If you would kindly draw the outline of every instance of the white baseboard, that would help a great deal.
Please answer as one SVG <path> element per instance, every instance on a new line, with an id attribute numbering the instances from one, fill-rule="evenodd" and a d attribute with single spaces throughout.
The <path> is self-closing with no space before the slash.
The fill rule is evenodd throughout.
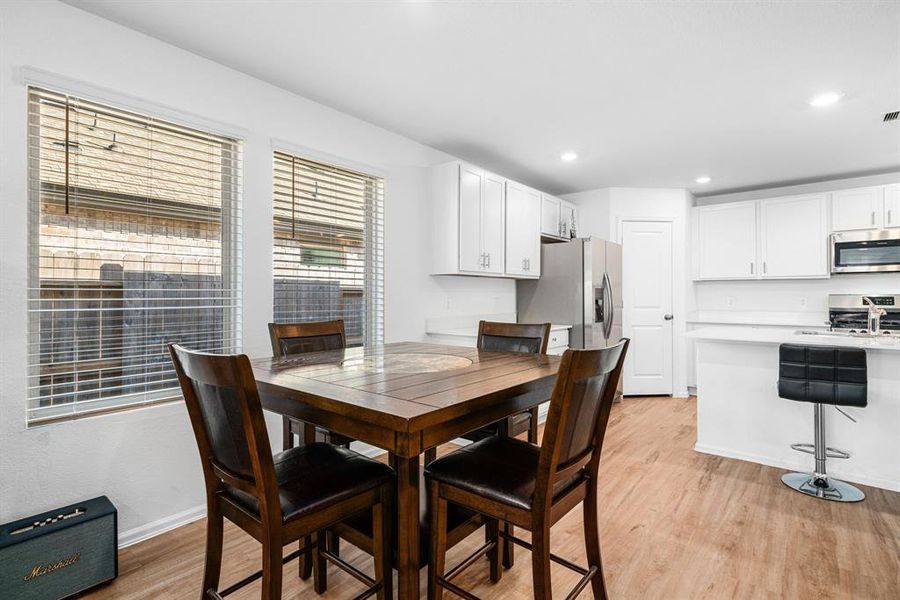
<path id="1" fill-rule="evenodd" d="M 156 536 L 176 528 L 198 520 L 204 518 L 206 514 L 206 506 L 204 504 L 140 526 L 123 532 L 119 536 L 118 544 L 119 548 L 124 548 Z"/>
<path id="2" fill-rule="evenodd" d="M 776 460 L 766 456 L 716 447 L 698 443 L 693 447 L 697 452 L 741 460 L 792 471 L 803 472 L 810 472 L 812 465 L 812 459 L 805 461 Z M 887 490 L 900 492 L 900 481 L 862 475 L 851 474 L 840 471 L 840 465 L 838 461 L 829 461 L 828 466 L 828 474 L 834 476 L 835 478 Z"/>

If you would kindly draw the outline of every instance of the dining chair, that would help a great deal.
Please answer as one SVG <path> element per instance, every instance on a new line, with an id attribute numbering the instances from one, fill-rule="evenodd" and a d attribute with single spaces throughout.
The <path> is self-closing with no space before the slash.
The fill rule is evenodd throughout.
<path id="1" fill-rule="evenodd" d="M 283 546 L 307 538 L 313 539 L 314 587 L 319 594 L 324 591 L 327 560 L 368 585 L 359 599 L 376 595 L 380 599 L 392 597 L 391 544 L 392 535 L 390 515 L 395 478 L 392 468 L 345 448 L 325 443 L 310 443 L 272 455 L 255 378 L 246 355 L 217 355 L 194 352 L 172 344 L 169 348 L 199 450 L 207 498 L 207 528 L 205 561 L 201 599 L 220 599 L 262 578 L 262 600 L 281 599 L 282 565 L 305 552 L 303 545 L 284 558 Z M 332 554 L 325 546 L 324 530 L 361 511 L 372 512 L 374 579 Z M 262 544 L 262 569 L 219 592 L 225 517 Z"/>
<path id="2" fill-rule="evenodd" d="M 478 349 L 488 351 L 545 354 L 548 344 L 551 324 L 523 324 L 480 320 L 476 343 Z M 527 438 L 530 443 L 537 444 L 538 430 L 538 406 L 529 410 L 459 436 L 470 441 L 479 441 L 490 436 L 499 435 L 514 437 L 527 431 Z M 514 564 L 514 547 L 510 545 L 503 545 L 503 566 L 510 569 Z M 437 448 L 426 450 L 425 459 L 426 466 L 437 457 Z M 509 534 L 514 533 L 510 524 L 502 524 L 504 530 Z M 490 536 L 490 527 L 485 530 L 486 536 Z"/>
<path id="3" fill-rule="evenodd" d="M 555 562 L 575 571 L 582 576 L 567 598 L 575 598 L 590 582 L 594 598 L 608 598 L 603 575 L 598 528 L 598 471 L 604 437 L 629 341 L 624 338 L 613 346 L 594 350 L 567 350 L 562 357 L 540 447 L 515 438 L 493 436 L 464 447 L 427 465 L 425 472 L 429 485 L 430 518 L 432 535 L 428 577 L 428 596 L 430 600 L 442 598 L 444 589 L 471 600 L 476 597 L 451 582 L 459 573 L 485 553 L 496 552 L 497 541 L 490 540 L 451 570 L 445 572 L 445 557 L 448 543 L 444 533 L 450 506 L 477 512 L 490 519 L 508 522 L 532 532 L 531 544 L 503 531 L 497 537 L 502 544 L 514 543 L 531 550 L 534 598 L 545 600 L 551 598 L 550 562 Z M 551 527 L 580 503 L 583 509 L 583 525 L 588 566 L 584 568 L 551 553 L 549 547 Z"/>
<path id="4" fill-rule="evenodd" d="M 551 325 L 547 323 L 541 324 L 526 324 L 483 321 L 479 322 L 476 345 L 478 349 L 488 351 L 545 354 L 547 349 Z M 499 433 L 510 436 L 516 436 L 527 431 L 529 443 L 537 443 L 538 425 L 538 406 L 529 410 L 462 435 L 459 437 L 471 441 L 477 441 Z M 431 448 L 426 453 L 425 460 L 426 464 L 435 459 L 437 454 L 436 448 Z"/>
<path id="5" fill-rule="evenodd" d="M 342 349 L 346 348 L 346 337 L 343 319 L 328 321 L 292 323 L 268 323 L 273 354 L 275 358 L 307 353 Z M 287 416 L 283 416 L 283 449 L 286 450 L 295 446 L 295 434 L 301 442 L 322 440 L 337 445 L 349 447 L 353 439 Z"/>

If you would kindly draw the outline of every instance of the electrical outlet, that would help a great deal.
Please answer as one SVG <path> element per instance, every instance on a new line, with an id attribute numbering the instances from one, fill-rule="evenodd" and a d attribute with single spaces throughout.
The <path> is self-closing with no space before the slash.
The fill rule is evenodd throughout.
<path id="1" fill-rule="evenodd" d="M 727 296 L 726 299 L 726 306 L 729 307 L 733 307 L 735 304 L 735 300 L 734 296 Z"/>
<path id="2" fill-rule="evenodd" d="M 802 307 L 806 307 L 807 305 L 807 298 L 805 297 L 801 297 L 800 300 L 800 306 Z"/>

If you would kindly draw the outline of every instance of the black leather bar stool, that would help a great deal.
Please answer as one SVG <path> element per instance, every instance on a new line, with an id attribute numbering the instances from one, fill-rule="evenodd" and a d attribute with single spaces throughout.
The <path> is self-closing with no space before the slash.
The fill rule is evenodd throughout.
<path id="1" fill-rule="evenodd" d="M 826 469 L 826 458 L 846 459 L 851 456 L 846 452 L 826 446 L 824 406 L 831 405 L 848 417 L 838 406 L 867 407 L 867 363 L 865 350 L 859 348 L 811 346 L 788 344 L 781 344 L 780 349 L 780 364 L 778 386 L 780 398 L 814 403 L 814 444 L 791 444 L 793 449 L 815 455 L 815 468 L 813 473 L 788 473 L 781 478 L 784 483 L 795 490 L 814 497 L 843 502 L 855 502 L 863 500 L 865 496 L 861 490 L 847 483 L 827 476 Z"/>

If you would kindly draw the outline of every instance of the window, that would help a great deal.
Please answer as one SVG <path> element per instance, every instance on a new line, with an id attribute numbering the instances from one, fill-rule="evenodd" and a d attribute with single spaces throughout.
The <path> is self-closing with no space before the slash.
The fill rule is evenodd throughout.
<path id="1" fill-rule="evenodd" d="M 274 161 L 274 317 L 276 322 L 296 322 L 344 319 L 348 345 L 381 343 L 383 336 L 383 178 L 282 153 L 276 151 Z"/>
<path id="2" fill-rule="evenodd" d="M 211 352 L 234 352 L 240 343 L 239 300 L 240 212 L 239 208 L 240 144 L 234 140 L 57 93 L 29 88 L 29 395 L 28 418 L 30 424 L 178 398 L 180 394 L 166 345 L 172 342 Z"/>

